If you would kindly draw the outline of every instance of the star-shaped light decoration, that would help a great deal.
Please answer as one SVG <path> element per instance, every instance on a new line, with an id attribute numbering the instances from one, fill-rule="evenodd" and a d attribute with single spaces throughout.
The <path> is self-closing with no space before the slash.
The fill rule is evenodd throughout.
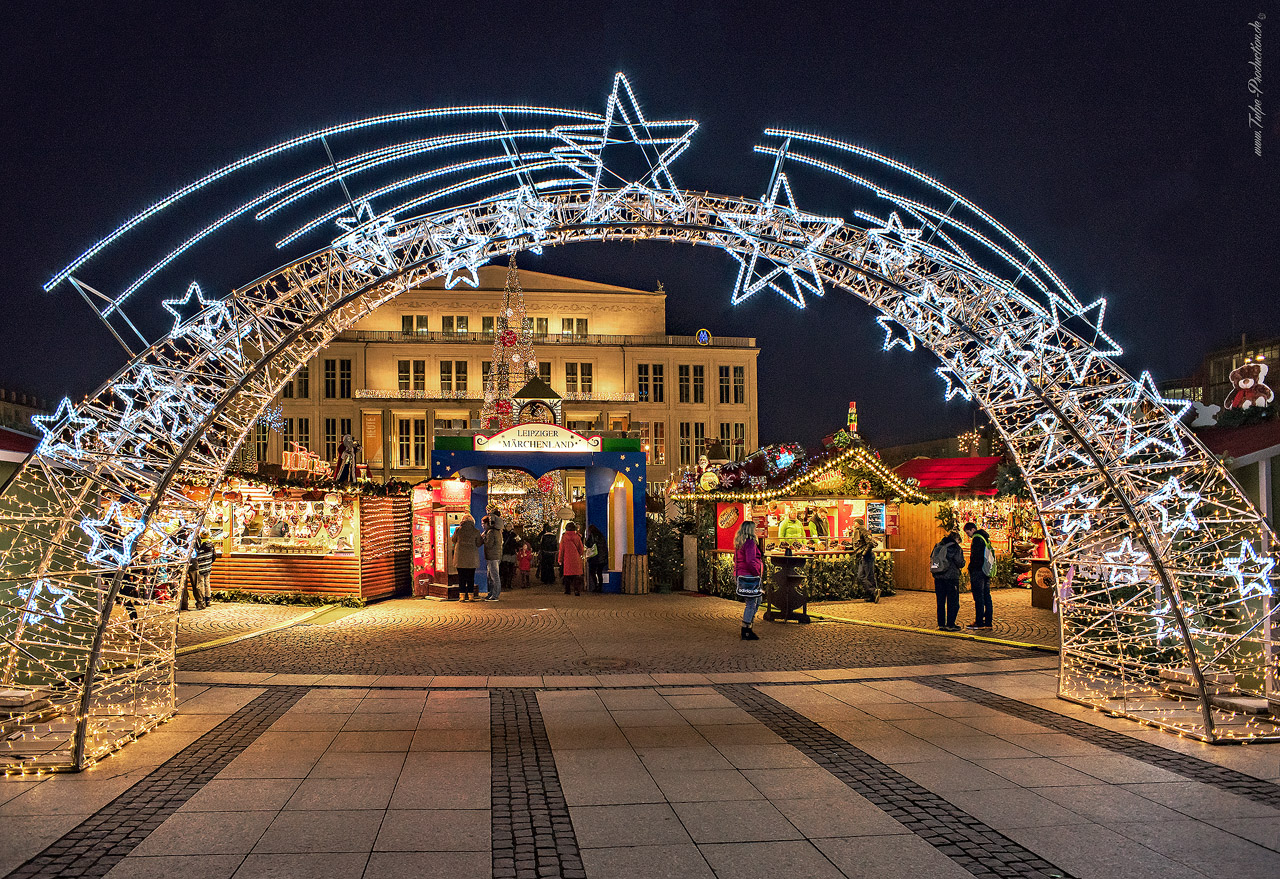
<path id="1" fill-rule="evenodd" d="M 44 436 L 37 448 L 37 453 L 50 458 L 72 460 L 82 459 L 89 453 L 85 446 L 89 432 L 97 425 L 94 420 L 83 415 L 64 397 L 54 414 L 33 416 L 31 420 Z"/>
<path id="2" fill-rule="evenodd" d="M 895 210 L 881 226 L 867 229 L 868 247 L 864 259 L 874 264 L 881 275 L 888 275 L 897 269 L 904 268 L 916 260 L 921 250 L 921 229 L 906 229 Z"/>
<path id="3" fill-rule="evenodd" d="M 378 216 L 367 200 L 363 200 L 356 207 L 354 215 L 336 219 L 336 224 L 347 233 L 335 240 L 332 246 L 377 266 L 385 272 L 396 272 L 400 267 L 392 242 L 395 220 L 392 215 Z"/>
<path id="4" fill-rule="evenodd" d="M 42 619 L 50 618 L 60 620 L 66 620 L 64 605 L 72 597 L 72 593 L 59 587 L 46 579 L 40 578 L 17 590 L 17 594 L 24 604 L 23 613 L 29 623 L 37 623 Z M 47 594 L 50 599 L 50 609 L 46 611 L 36 610 L 37 600 L 41 594 Z"/>
<path id="5" fill-rule="evenodd" d="M 883 314 L 875 319 L 885 332 L 885 339 L 881 350 L 888 351 L 896 346 L 900 346 L 907 351 L 914 351 L 916 346 L 915 336 L 905 327 L 895 319 Z"/>
<path id="6" fill-rule="evenodd" d="M 951 333 L 953 328 L 952 311 L 958 304 L 954 297 L 946 294 L 942 287 L 926 279 L 918 290 L 909 291 L 903 302 L 917 313 L 923 331 L 932 333 L 936 336 L 945 336 Z"/>
<path id="7" fill-rule="evenodd" d="M 483 253 L 488 239 L 473 228 L 465 215 L 458 214 L 444 224 L 433 228 L 429 236 L 440 257 L 442 270 L 446 273 L 445 287 L 451 289 L 461 281 L 472 287 L 478 287 L 478 267 L 487 260 Z"/>
<path id="8" fill-rule="evenodd" d="M 552 216 L 555 207 L 552 203 L 542 200 L 534 189 L 528 186 L 520 186 L 512 196 L 497 203 L 497 231 L 500 236 L 511 238 L 526 236 L 530 239 L 529 250 L 537 255 L 542 253 L 542 245 L 552 221 Z"/>
<path id="9" fill-rule="evenodd" d="M 1071 540 L 1077 533 L 1086 532 L 1093 526 L 1093 511 L 1097 510 L 1101 502 L 1101 495 L 1091 495 L 1086 492 L 1081 492 L 1068 496 L 1045 507 L 1046 511 L 1051 510 L 1063 510 L 1055 529 L 1062 535 L 1064 540 Z"/>
<path id="10" fill-rule="evenodd" d="M 174 319 L 171 335 L 181 335 L 181 328 L 195 316 L 203 312 L 211 306 L 218 304 L 218 300 L 209 300 L 204 297 L 200 286 L 197 281 L 192 281 L 184 295 L 168 299 L 162 300 L 162 306 Z"/>
<path id="11" fill-rule="evenodd" d="M 994 345 L 983 350 L 979 356 L 979 361 L 990 370 L 992 384 L 1014 387 L 1017 397 L 1025 393 L 1029 383 L 1026 371 L 1034 356 L 1033 352 L 1016 346 L 1007 333 L 999 337 Z"/>
<path id="12" fill-rule="evenodd" d="M 958 370 L 950 366 L 941 366 L 934 371 L 946 382 L 945 397 L 946 402 L 958 395 L 968 401 L 972 401 L 972 394 Z"/>
<path id="13" fill-rule="evenodd" d="M 1127 396 L 1104 399 L 1100 412 L 1092 417 L 1100 426 L 1107 427 L 1111 421 L 1123 432 L 1123 448 L 1118 455 L 1123 458 L 1132 456 L 1147 449 L 1161 449 L 1179 457 L 1185 454 L 1185 447 L 1179 434 L 1180 419 L 1191 407 L 1190 401 L 1163 398 L 1149 372 L 1144 371 L 1138 380 L 1129 385 Z"/>
<path id="14" fill-rule="evenodd" d="M 1040 466 L 1046 468 L 1057 464 L 1060 459 L 1071 458 L 1075 464 L 1087 467 L 1093 467 L 1093 461 L 1088 456 L 1082 455 L 1073 448 L 1060 442 L 1058 438 L 1059 426 L 1059 418 L 1052 413 L 1046 412 L 1038 415 L 1035 419 L 1036 424 L 1044 434 L 1044 441 L 1037 453 L 1042 455 Z"/>
<path id="15" fill-rule="evenodd" d="M 188 339 L 209 350 L 213 357 L 233 365 L 242 364 L 245 358 L 241 346 L 242 339 L 249 331 L 248 327 L 237 329 L 226 300 L 205 298 L 198 282 L 193 281 L 183 296 L 162 301 L 163 308 L 175 319 L 170 335 L 177 339 Z"/>
<path id="16" fill-rule="evenodd" d="M 763 289 L 771 289 L 798 307 L 805 308 L 805 292 L 820 296 L 823 292 L 818 256 L 827 239 L 844 225 L 842 220 L 799 211 L 786 174 L 778 173 L 768 193 L 750 210 L 720 212 L 717 216 L 735 238 L 720 245 L 740 263 L 732 301 L 736 305 Z M 791 284 L 789 291 L 776 282 L 785 275 Z M 785 197 L 786 204 L 778 204 L 779 194 Z"/>
<path id="17" fill-rule="evenodd" d="M 1101 297 L 1091 302 L 1077 307 L 1057 298 L 1053 300 L 1054 317 L 1053 321 L 1055 325 L 1067 324 L 1069 330 L 1079 333 L 1082 328 L 1093 338 L 1080 337 L 1086 346 L 1081 350 L 1072 352 L 1066 361 L 1067 369 L 1077 383 L 1082 383 L 1096 359 L 1119 356 L 1123 351 L 1114 340 L 1102 330 L 1106 307 L 1106 299 Z M 1096 317 L 1091 319 L 1088 314 L 1097 311 Z M 1072 322 L 1083 326 L 1070 328 Z"/>
<path id="18" fill-rule="evenodd" d="M 1149 575 L 1147 569 L 1150 565 L 1151 559 L 1147 552 L 1134 548 L 1130 537 L 1125 536 L 1117 549 L 1103 553 L 1103 557 L 1110 568 L 1106 576 L 1113 587 L 1134 586 L 1146 580 Z"/>
<path id="19" fill-rule="evenodd" d="M 1241 598 L 1247 598 L 1251 595 L 1265 596 L 1271 593 L 1270 573 L 1276 562 L 1272 557 L 1259 555 L 1255 550 L 1251 541 L 1241 540 L 1238 555 L 1226 558 L 1224 562 L 1226 573 L 1235 579 Z"/>
<path id="20" fill-rule="evenodd" d="M 167 379 L 158 375 L 150 365 L 144 365 L 131 380 L 118 382 L 114 388 L 115 395 L 125 402 L 125 410 L 118 419 L 122 432 L 131 433 L 136 439 L 135 454 L 141 454 L 146 444 L 153 439 L 164 438 L 179 444 L 202 423 L 207 413 L 207 405 L 198 395 L 190 382 L 182 379 Z"/>
<path id="21" fill-rule="evenodd" d="M 129 515 L 119 501 L 113 501 L 101 519 L 86 517 L 80 523 L 81 529 L 90 537 L 91 545 L 85 556 L 90 563 L 111 567 L 123 567 L 130 563 L 135 542 L 145 529 L 145 522 Z"/>
<path id="22" fill-rule="evenodd" d="M 1183 529 L 1194 531 L 1200 530 L 1200 525 L 1194 511 L 1202 499 L 1200 492 L 1183 490 L 1176 475 L 1168 479 L 1160 490 L 1147 497 L 1144 503 L 1157 507 L 1161 520 L 1161 528 L 1164 533 L 1173 533 Z M 1181 505 L 1181 513 L 1176 511 Z"/>
<path id="23" fill-rule="evenodd" d="M 617 73 L 601 122 L 556 126 L 551 132 L 565 144 L 551 149 L 552 155 L 566 164 L 569 170 L 591 183 L 590 202 L 583 218 L 591 222 L 613 215 L 621 201 L 629 197 L 643 197 L 646 202 L 662 205 L 668 211 L 677 212 L 685 202 L 683 193 L 673 182 L 669 167 L 688 147 L 699 123 L 692 120 L 649 121 L 644 117 L 625 74 Z M 638 158 L 644 170 L 638 175 L 623 169 L 620 162 L 609 163 L 605 155 L 624 151 L 630 153 L 633 160 Z"/>

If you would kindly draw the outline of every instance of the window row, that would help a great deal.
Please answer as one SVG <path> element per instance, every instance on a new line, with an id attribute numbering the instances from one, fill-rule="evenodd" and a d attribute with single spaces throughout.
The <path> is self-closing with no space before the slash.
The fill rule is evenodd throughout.
<path id="1" fill-rule="evenodd" d="M 350 399 L 352 395 L 352 361 L 348 359 L 323 359 L 323 395 L 325 399 Z M 636 396 L 638 402 L 665 403 L 665 365 L 657 363 L 641 363 L 636 365 Z M 699 364 L 681 364 L 677 366 L 678 403 L 706 403 L 706 366 Z M 746 366 L 718 366 L 718 403 L 723 404 L 746 404 Z M 468 389 L 468 362 L 444 360 L 439 362 L 439 388 L 443 394 L 465 394 Z M 398 389 L 403 392 L 427 392 L 427 361 L 423 359 L 398 360 Z M 594 365 L 588 362 L 564 363 L 564 388 L 567 393 L 592 393 Z M 306 399 L 310 397 L 309 367 L 303 365 L 283 387 L 281 397 L 288 399 Z M 538 375 L 544 382 L 551 383 L 551 363 L 538 362 Z M 491 366 L 488 360 L 482 363 L 482 381 L 487 381 Z"/>
<path id="2" fill-rule="evenodd" d="M 678 364 L 677 369 L 678 403 L 702 404 L 706 402 L 706 366 L 699 364 Z M 665 403 L 665 368 L 663 364 L 639 363 L 636 368 L 636 384 L 637 402 Z M 746 366 L 718 366 L 719 392 L 717 401 L 721 404 L 746 404 Z"/>
<path id="3" fill-rule="evenodd" d="M 708 444 L 705 424 L 700 422 L 680 422 L 678 426 L 679 434 L 679 465 L 688 467 L 707 452 Z M 718 440 L 729 456 L 731 460 L 740 461 L 746 457 L 746 424 L 742 422 L 720 422 L 718 426 Z"/>
<path id="4" fill-rule="evenodd" d="M 469 315 L 442 315 L 440 319 L 440 331 L 447 334 L 465 334 L 470 332 Z M 404 314 L 402 318 L 402 334 L 426 333 L 431 331 L 429 315 L 424 314 Z M 584 337 L 588 335 L 588 318 L 560 318 L 559 323 L 559 331 L 561 335 L 571 335 Z M 551 331 L 551 319 L 544 317 L 526 317 L 523 323 L 524 329 L 531 332 L 536 336 L 548 336 Z M 496 321 L 495 316 L 482 316 L 479 331 L 484 334 L 494 334 Z"/>
<path id="5" fill-rule="evenodd" d="M 427 420 L 423 417 L 396 417 L 396 461 L 399 468 L 426 468 L 428 456 Z M 688 467 L 708 450 L 706 424 L 699 422 L 679 422 L 679 464 Z M 665 422 L 638 421 L 633 426 L 640 431 L 647 464 L 662 465 L 667 462 Z M 746 424 L 742 422 L 722 422 L 718 424 L 720 442 L 734 460 L 743 460 L 746 452 Z M 311 447 L 310 418 L 284 418 L 281 431 L 284 450 L 291 450 L 296 446 L 306 449 Z M 341 437 L 352 432 L 352 418 L 324 418 L 323 447 L 325 460 L 334 461 Z M 269 429 L 265 424 L 258 424 L 254 437 L 258 460 L 265 461 L 268 455 Z M 466 419 L 434 419 L 435 431 L 466 427 Z M 570 422 L 568 426 L 572 429 L 590 430 L 592 422 Z"/>
<path id="6" fill-rule="evenodd" d="M 350 399 L 352 395 L 352 359 L 323 359 L 323 396 L 327 399 Z M 291 379 L 282 387 L 281 396 L 287 399 L 305 399 L 310 397 L 309 375 L 309 366 L 301 366 Z"/>

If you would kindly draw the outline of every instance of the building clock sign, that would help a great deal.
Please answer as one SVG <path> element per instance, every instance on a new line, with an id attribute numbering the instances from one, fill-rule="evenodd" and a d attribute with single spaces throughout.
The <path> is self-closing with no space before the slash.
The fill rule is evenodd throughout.
<path id="1" fill-rule="evenodd" d="M 554 424 L 527 423 L 514 426 L 489 437 L 478 435 L 474 437 L 474 451 L 531 452 L 602 452 L 602 441 L 599 436 L 587 437 Z"/>

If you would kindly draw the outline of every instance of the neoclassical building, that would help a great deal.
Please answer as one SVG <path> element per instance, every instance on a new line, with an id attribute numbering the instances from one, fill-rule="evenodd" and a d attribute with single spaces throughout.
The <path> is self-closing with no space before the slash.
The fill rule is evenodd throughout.
<path id="1" fill-rule="evenodd" d="M 647 448 L 650 484 L 662 484 L 673 471 L 692 464 L 711 443 L 721 442 L 731 457 L 743 457 L 758 445 L 757 346 L 754 338 L 716 336 L 713 327 L 692 337 L 667 335 L 663 289 L 652 292 L 521 270 L 520 278 L 540 376 L 562 397 L 565 425 L 572 430 L 637 431 Z M 450 291 L 439 281 L 405 293 L 342 334 L 312 359 L 283 390 L 275 430 L 260 424 L 254 448 L 259 460 L 280 464 L 283 452 L 298 445 L 333 461 L 343 434 L 350 433 L 363 445 L 363 458 L 373 479 L 426 479 L 434 432 L 478 426 L 494 339 L 494 321 L 502 302 L 506 267 L 493 265 L 480 268 L 478 288 L 461 284 Z"/>

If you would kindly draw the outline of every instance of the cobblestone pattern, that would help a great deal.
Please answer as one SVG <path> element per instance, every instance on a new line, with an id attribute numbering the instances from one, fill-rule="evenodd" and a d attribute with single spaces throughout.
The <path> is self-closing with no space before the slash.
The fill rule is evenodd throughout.
<path id="1" fill-rule="evenodd" d="M 1070 875 L 1004 835 L 797 712 L 749 685 L 720 685 L 716 689 L 837 778 L 976 877 L 1037 877 L 1061 879 Z"/>
<path id="2" fill-rule="evenodd" d="M 539 879 L 546 876 L 567 879 L 585 879 L 586 873 L 534 689 L 494 689 L 490 691 L 492 776 L 491 813 L 493 879 Z"/>
<path id="3" fill-rule="evenodd" d="M 13 872 L 6 879 L 53 879 L 59 877 L 102 877 L 107 873 L 291 707 L 308 689 L 300 687 L 275 687 L 258 696 L 52 844 Z"/>
<path id="4" fill-rule="evenodd" d="M 176 645 L 180 648 L 225 637 L 245 634 L 293 619 L 313 609 L 307 607 L 215 602 L 210 608 L 203 610 L 189 610 L 179 614 Z"/>
<path id="5" fill-rule="evenodd" d="M 976 633 L 985 636 L 1055 647 L 1059 646 L 1058 616 L 1048 610 L 1030 607 L 1030 590 L 1010 588 L 993 590 L 993 629 Z M 899 591 L 895 596 L 882 598 L 878 604 L 860 600 L 816 603 L 810 605 L 812 611 L 851 619 L 936 630 L 936 598 L 932 592 Z M 973 603 L 971 595 L 961 595 L 958 624 L 963 625 L 973 621 Z"/>
<path id="6" fill-rule="evenodd" d="M 1181 775 L 1189 780 L 1201 782 L 1275 808 L 1280 808 L 1280 785 L 1189 755 L 1183 754 L 1109 730 L 942 676 L 923 676 L 915 678 L 917 682 L 1074 737 L 1117 753 Z"/>
<path id="7" fill-rule="evenodd" d="M 500 602 L 459 603 L 401 599 L 378 603 L 340 620 L 291 628 L 179 658 L 179 670 L 346 674 L 583 674 L 602 670 L 622 672 L 741 672 L 964 662 L 1029 656 L 1027 651 L 958 638 L 924 637 L 914 633 L 836 623 L 794 624 L 756 622 L 761 641 L 740 641 L 742 603 L 704 596 L 672 595 L 598 595 L 568 596 L 537 588 L 504 592 Z"/>

